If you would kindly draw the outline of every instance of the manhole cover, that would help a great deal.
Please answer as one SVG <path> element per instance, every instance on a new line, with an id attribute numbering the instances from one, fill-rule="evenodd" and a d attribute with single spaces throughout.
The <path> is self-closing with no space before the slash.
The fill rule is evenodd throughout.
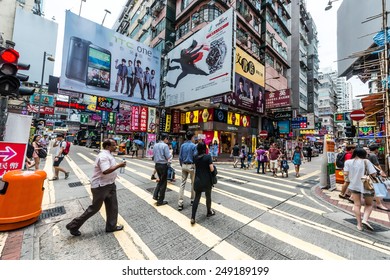
<path id="1" fill-rule="evenodd" d="M 64 206 L 59 206 L 54 208 L 43 210 L 39 217 L 40 220 L 45 219 L 51 217 L 53 217 L 65 214 L 66 212 Z"/>
<path id="2" fill-rule="evenodd" d="M 72 183 L 68 183 L 69 187 L 74 187 L 83 186 L 83 183 L 79 182 L 74 182 Z"/>
<path id="3" fill-rule="evenodd" d="M 145 189 L 152 194 L 154 193 L 155 187 L 151 188 Z M 166 192 L 170 192 L 172 190 L 167 188 L 166 191 Z"/>

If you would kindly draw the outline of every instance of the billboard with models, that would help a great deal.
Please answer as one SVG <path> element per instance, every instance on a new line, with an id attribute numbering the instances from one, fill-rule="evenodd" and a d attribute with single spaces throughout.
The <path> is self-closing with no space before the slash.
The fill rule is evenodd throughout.
<path id="1" fill-rule="evenodd" d="M 79 92 L 137 103 L 152 105 L 158 105 L 160 86 L 160 65 L 161 53 L 143 44 L 93 22 L 66 11 L 66 18 L 63 51 L 63 57 L 60 84 L 60 89 Z"/>
<path id="2" fill-rule="evenodd" d="M 206 98 L 232 91 L 233 56 L 232 54 L 235 43 L 235 38 L 233 28 L 235 25 L 235 18 L 234 9 L 230 9 L 207 25 L 168 53 L 168 70 L 166 79 L 167 83 L 166 92 L 166 106 L 172 106 Z"/>

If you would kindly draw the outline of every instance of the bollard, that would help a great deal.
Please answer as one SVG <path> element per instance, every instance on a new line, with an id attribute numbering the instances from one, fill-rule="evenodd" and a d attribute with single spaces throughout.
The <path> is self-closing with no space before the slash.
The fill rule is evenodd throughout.
<path id="1" fill-rule="evenodd" d="M 4 185 L 0 192 L 0 231 L 7 231 L 16 229 L 27 226 L 37 221 L 42 211 L 41 205 L 42 203 L 44 189 L 43 184 L 47 176 L 46 172 L 41 170 L 35 171 L 27 171 L 15 170 L 5 173 L 2 179 Z"/>

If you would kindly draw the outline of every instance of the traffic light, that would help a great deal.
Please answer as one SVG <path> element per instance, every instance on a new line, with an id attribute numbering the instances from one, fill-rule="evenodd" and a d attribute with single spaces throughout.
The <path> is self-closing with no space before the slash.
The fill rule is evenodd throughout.
<path id="1" fill-rule="evenodd" d="M 346 137 L 351 138 L 356 136 L 356 127 L 352 125 L 353 126 L 346 126 L 345 129 L 345 133 Z"/>
<path id="2" fill-rule="evenodd" d="M 19 53 L 15 50 L 11 48 L 4 48 L 0 47 L 0 95 L 5 96 L 16 96 L 18 92 L 20 85 L 20 80 L 16 77 L 18 69 L 17 65 L 19 57 Z"/>
<path id="3" fill-rule="evenodd" d="M 29 64 L 18 63 L 19 58 L 20 56 L 18 52 L 12 48 L 6 48 L 0 47 L 0 95 L 5 96 L 11 96 L 15 97 L 19 95 L 31 95 L 36 91 L 33 88 L 21 87 L 21 81 L 28 81 L 29 77 L 30 76 L 19 73 L 18 74 L 18 70 L 29 70 L 30 66 Z"/>

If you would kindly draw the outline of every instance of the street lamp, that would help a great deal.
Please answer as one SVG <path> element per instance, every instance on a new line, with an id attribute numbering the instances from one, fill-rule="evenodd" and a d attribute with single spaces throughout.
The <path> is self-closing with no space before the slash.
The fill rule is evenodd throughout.
<path id="1" fill-rule="evenodd" d="M 46 59 L 53 62 L 55 61 L 54 57 L 50 54 L 49 54 L 45 51 L 44 50 L 43 62 L 42 71 L 40 87 L 39 92 L 39 103 L 37 115 L 37 119 L 39 119 L 40 113 L 41 104 L 41 100 L 43 84 L 44 77 L 45 65 Z"/>
<path id="2" fill-rule="evenodd" d="M 82 3 L 87 1 L 85 0 L 81 0 L 80 3 L 79 17 L 81 15 Z"/>
<path id="3" fill-rule="evenodd" d="M 332 7 L 332 3 L 340 0 L 329 0 L 327 6 L 325 7 L 325 11 L 327 11 L 331 9 Z"/>
<path id="4" fill-rule="evenodd" d="M 101 25 L 103 25 L 106 17 L 107 13 L 111 14 L 111 12 L 109 10 L 105 9 L 104 12 L 105 10 L 105 14 Z"/>

